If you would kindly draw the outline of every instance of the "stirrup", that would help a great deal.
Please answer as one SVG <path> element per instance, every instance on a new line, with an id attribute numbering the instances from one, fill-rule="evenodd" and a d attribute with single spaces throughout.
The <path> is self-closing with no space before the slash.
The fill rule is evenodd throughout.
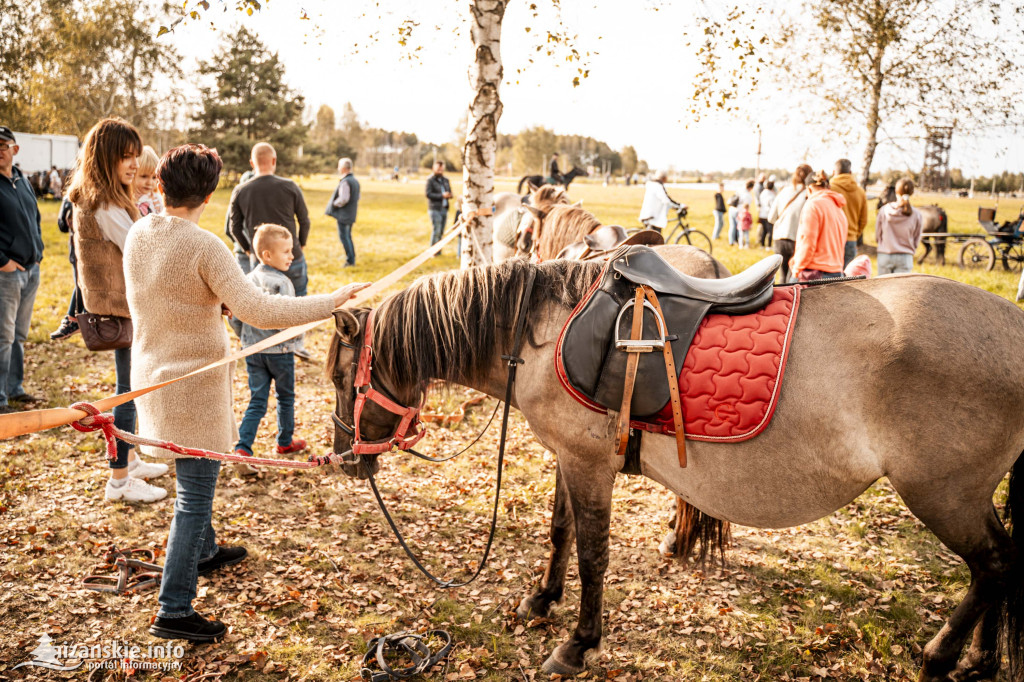
<path id="1" fill-rule="evenodd" d="M 92 574 L 85 577 L 82 582 L 83 587 L 98 591 L 118 594 L 135 593 L 154 588 L 161 583 L 163 568 L 155 563 L 155 556 L 152 550 L 142 548 L 119 550 L 112 545 L 103 558 L 107 563 L 93 569 L 96 573 L 116 571 L 114 575 L 106 575 Z"/>
<path id="2" fill-rule="evenodd" d="M 645 299 L 642 305 L 644 310 L 650 310 L 655 317 L 661 337 L 660 339 L 642 339 L 642 329 L 640 339 L 621 339 L 619 331 L 623 315 L 629 310 L 634 308 L 636 304 L 632 299 L 623 305 L 615 322 L 615 348 L 628 352 L 652 352 L 656 350 L 663 350 L 668 339 L 667 329 L 663 318 L 661 314 L 650 301 Z"/>

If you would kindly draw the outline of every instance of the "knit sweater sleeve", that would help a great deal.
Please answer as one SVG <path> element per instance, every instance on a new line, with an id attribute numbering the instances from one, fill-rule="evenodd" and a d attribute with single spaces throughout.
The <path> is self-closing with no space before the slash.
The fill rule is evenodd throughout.
<path id="1" fill-rule="evenodd" d="M 265 329 L 285 328 L 323 319 L 330 317 L 334 308 L 333 297 L 329 294 L 293 298 L 268 294 L 250 282 L 241 271 L 227 247 L 214 235 L 206 233 L 198 250 L 197 271 L 209 288 L 238 319 L 254 327 Z"/>

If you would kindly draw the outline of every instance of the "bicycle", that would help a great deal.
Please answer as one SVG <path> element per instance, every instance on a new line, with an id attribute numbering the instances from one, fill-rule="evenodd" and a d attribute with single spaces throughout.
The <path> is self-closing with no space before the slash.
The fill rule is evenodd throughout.
<path id="1" fill-rule="evenodd" d="M 701 249 L 710 254 L 712 253 L 712 241 L 708 235 L 695 228 L 691 228 L 685 220 L 688 213 L 688 207 L 682 206 L 676 210 L 676 216 L 675 223 L 670 230 L 666 226 L 667 234 L 665 244 L 687 244 Z"/>

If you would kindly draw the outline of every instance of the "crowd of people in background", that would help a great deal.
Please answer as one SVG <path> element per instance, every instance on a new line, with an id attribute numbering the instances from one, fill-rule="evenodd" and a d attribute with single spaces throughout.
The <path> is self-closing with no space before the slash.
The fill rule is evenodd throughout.
<path id="1" fill-rule="evenodd" d="M 798 165 L 788 182 L 777 185 L 776 177 L 763 174 L 745 182 L 744 187 L 726 200 L 724 183 L 720 182 L 714 196 L 712 241 L 719 239 L 728 215 L 728 243 L 742 249 L 754 247 L 772 249 L 784 259 L 779 273 L 782 281 L 805 281 L 840 277 L 851 273 L 851 265 L 857 257 L 868 220 L 866 193 L 853 176 L 851 162 L 844 158 L 837 161 L 831 175 L 824 170 L 816 172 L 807 164 Z M 882 206 L 876 218 L 877 261 L 879 275 L 912 272 L 913 256 L 921 240 L 923 220 L 920 212 L 910 204 L 915 184 L 909 177 L 897 181 L 896 201 Z M 756 239 L 750 240 L 751 221 L 748 216 L 755 205 L 758 213 L 759 233 Z M 856 264 L 857 273 L 864 272 L 863 259 Z"/>

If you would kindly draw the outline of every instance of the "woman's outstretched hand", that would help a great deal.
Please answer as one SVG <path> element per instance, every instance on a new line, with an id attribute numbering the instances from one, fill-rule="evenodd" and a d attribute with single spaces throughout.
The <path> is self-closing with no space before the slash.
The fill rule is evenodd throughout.
<path id="1" fill-rule="evenodd" d="M 372 285 L 368 281 L 361 283 L 354 283 L 346 285 L 332 292 L 335 308 L 337 308 L 354 296 L 358 292 Z"/>

